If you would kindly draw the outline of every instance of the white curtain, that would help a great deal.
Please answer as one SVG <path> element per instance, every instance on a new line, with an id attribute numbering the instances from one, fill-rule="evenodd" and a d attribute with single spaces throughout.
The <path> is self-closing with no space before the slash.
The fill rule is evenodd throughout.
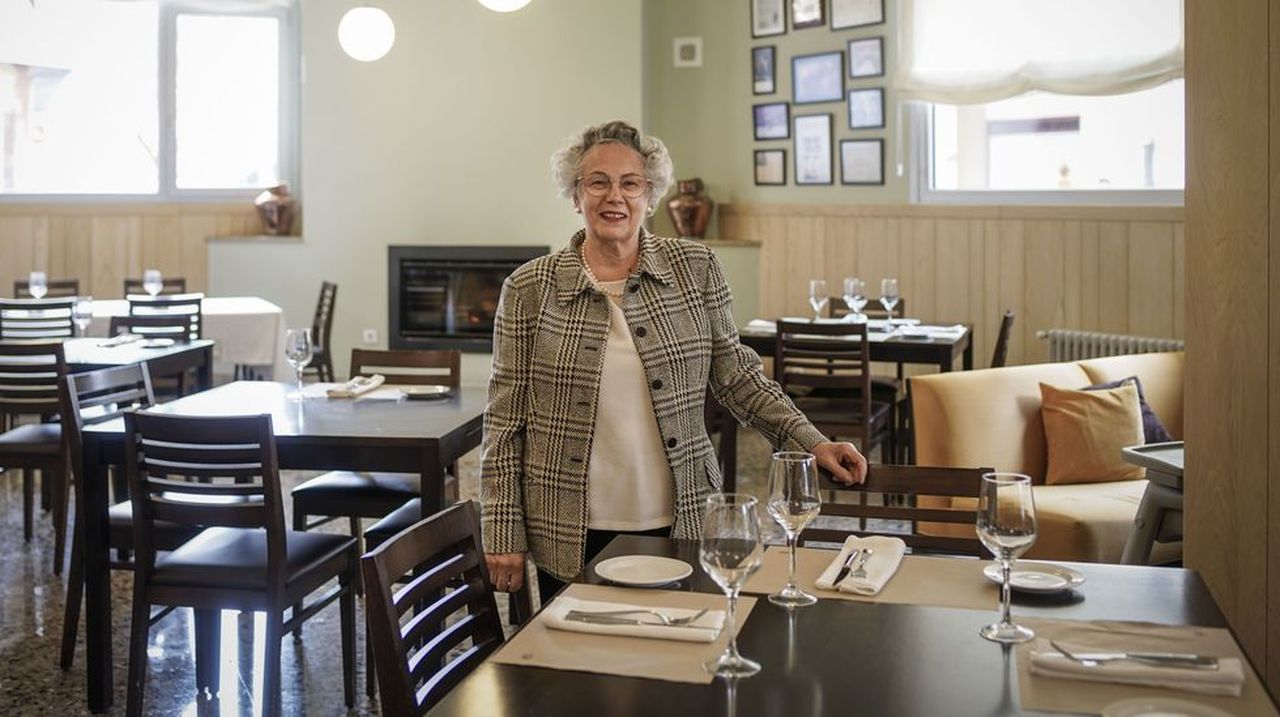
<path id="1" fill-rule="evenodd" d="M 1121 94 L 1152 87 L 1183 76 L 1184 58 L 1182 0 L 900 0 L 899 68 L 894 81 L 899 99 L 951 104 L 974 104 L 1000 100 L 1036 90 L 1060 94 L 1091 95 Z"/>

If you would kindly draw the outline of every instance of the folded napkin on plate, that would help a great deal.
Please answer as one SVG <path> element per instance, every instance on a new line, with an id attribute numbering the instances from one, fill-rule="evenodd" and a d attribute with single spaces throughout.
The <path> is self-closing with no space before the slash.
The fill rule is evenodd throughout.
<path id="1" fill-rule="evenodd" d="M 1032 646 L 1030 654 L 1030 673 L 1039 676 L 1128 684 L 1174 689 L 1210 695 L 1240 696 L 1245 677 L 1241 661 L 1230 657 L 1220 658 L 1218 670 L 1155 665 L 1124 660 L 1105 662 L 1092 666 L 1081 665 L 1057 651 L 1045 639 L 1037 639 Z M 1110 652 L 1075 643 L 1058 642 L 1071 653 Z"/>
<path id="2" fill-rule="evenodd" d="M 762 319 L 751 319 L 745 328 L 757 331 L 776 331 L 776 322 Z"/>
<path id="3" fill-rule="evenodd" d="M 815 582 L 816 587 L 825 590 L 837 590 L 865 595 L 875 595 L 879 593 L 896 572 L 905 554 L 906 545 L 901 539 L 881 536 L 864 537 L 850 536 L 837 556 Z M 872 553 L 865 563 L 866 577 L 854 579 L 851 573 L 842 580 L 838 586 L 834 585 L 834 579 L 853 551 L 858 548 L 871 549 Z"/>
<path id="4" fill-rule="evenodd" d="M 114 347 L 127 344 L 141 340 L 143 336 L 131 333 L 123 333 L 97 344 L 102 347 Z"/>
<path id="5" fill-rule="evenodd" d="M 327 398 L 354 398 L 378 388 L 385 382 L 385 376 L 378 374 L 366 377 L 355 377 L 346 383 L 326 390 Z"/>
<path id="6" fill-rule="evenodd" d="M 653 624 L 599 624 L 566 619 L 566 614 L 571 610 L 590 612 L 612 612 L 626 610 L 654 610 L 672 618 L 691 616 L 698 611 L 693 609 L 581 600 L 566 596 L 560 596 L 555 598 L 544 614 L 547 627 L 561 630 L 596 634 L 711 643 L 720 635 L 727 615 L 721 610 L 710 611 L 688 626 L 663 626 L 652 614 L 640 613 L 615 616 L 620 618 L 652 621 Z"/>

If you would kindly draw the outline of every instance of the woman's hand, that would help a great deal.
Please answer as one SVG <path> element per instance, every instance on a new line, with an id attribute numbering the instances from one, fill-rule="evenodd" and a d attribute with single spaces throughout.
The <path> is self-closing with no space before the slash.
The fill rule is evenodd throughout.
<path id="1" fill-rule="evenodd" d="M 525 557 L 523 553 L 490 554 L 486 553 L 485 557 L 491 580 L 496 590 L 511 593 L 518 591 L 523 585 L 525 577 Z"/>
<path id="2" fill-rule="evenodd" d="M 824 442 L 814 446 L 812 451 L 819 466 L 829 471 L 835 481 L 848 485 L 862 483 L 865 479 L 867 471 L 867 462 L 865 458 L 852 443 L 844 442 Z"/>

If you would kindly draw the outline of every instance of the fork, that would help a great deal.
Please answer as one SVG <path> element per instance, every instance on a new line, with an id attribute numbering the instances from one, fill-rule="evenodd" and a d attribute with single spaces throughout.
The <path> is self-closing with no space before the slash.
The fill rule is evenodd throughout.
<path id="1" fill-rule="evenodd" d="M 867 577 L 866 564 L 874 551 L 870 548 L 865 548 L 857 566 L 852 572 L 851 577 L 855 579 L 864 579 Z"/>
<path id="2" fill-rule="evenodd" d="M 565 616 L 577 615 L 581 616 L 606 617 L 641 614 L 646 614 L 654 616 L 659 619 L 664 626 L 679 626 L 688 625 L 695 622 L 707 613 L 708 609 L 704 608 L 692 615 L 681 617 L 671 617 L 655 610 L 645 609 L 635 609 L 611 611 L 593 611 L 571 610 Z"/>

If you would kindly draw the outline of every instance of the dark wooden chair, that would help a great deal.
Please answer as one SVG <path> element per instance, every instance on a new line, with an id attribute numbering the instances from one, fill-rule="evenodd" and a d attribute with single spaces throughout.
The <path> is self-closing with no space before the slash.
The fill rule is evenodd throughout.
<path id="1" fill-rule="evenodd" d="M 718 402 L 708 386 L 704 402 L 704 421 L 709 435 L 718 439 L 717 449 L 719 466 L 723 480 L 723 491 L 732 492 L 736 487 L 737 434 L 739 425 L 736 418 Z"/>
<path id="2" fill-rule="evenodd" d="M 782 319 L 777 321 L 777 338 L 774 360 L 775 376 L 785 392 L 791 395 L 797 406 L 825 436 L 857 439 L 861 451 L 868 454 L 877 445 L 882 445 L 882 455 L 896 456 L 896 403 L 875 401 L 872 392 L 868 343 L 865 323 L 818 323 Z"/>
<path id="3" fill-rule="evenodd" d="M 45 295 L 41 298 L 64 298 L 79 297 L 79 279 L 48 279 L 46 283 L 47 289 Z M 30 292 L 28 280 L 19 280 L 14 282 L 14 298 L 34 298 Z"/>
<path id="4" fill-rule="evenodd" d="M 331 345 L 331 330 L 336 302 L 337 284 L 326 281 L 322 284 L 314 315 L 311 334 L 313 345 L 313 357 L 303 372 L 314 372 L 320 382 L 335 382 Z"/>
<path id="5" fill-rule="evenodd" d="M 67 462 L 62 430 L 58 422 L 47 422 L 59 412 L 59 387 L 66 370 L 64 349 L 60 342 L 5 342 L 0 342 L 0 415 L 12 428 L 0 434 L 0 465 L 11 471 L 15 469 L 21 473 L 23 496 L 23 533 L 26 543 L 32 540 L 34 528 L 34 471 L 40 471 L 42 483 L 48 485 L 52 506 L 55 540 L 53 565 L 55 574 L 61 574 L 65 549 L 68 502 L 66 482 Z M 33 416 L 39 421 L 17 424 L 18 419 Z"/>
<path id="6" fill-rule="evenodd" d="M 185 277 L 167 277 L 162 277 L 162 287 L 160 295 L 181 294 L 187 293 L 187 282 Z M 123 296 L 136 295 L 145 295 L 144 283 L 142 278 L 125 278 L 123 282 Z"/>
<path id="7" fill-rule="evenodd" d="M 199 322 L 193 323 L 190 314 L 180 313 L 172 315 L 159 314 L 130 316 L 112 316 L 109 325 L 109 336 L 115 336 L 125 333 L 133 333 L 148 339 L 169 339 L 177 343 L 187 343 L 200 337 L 192 333 L 198 330 Z"/>
<path id="8" fill-rule="evenodd" d="M 455 505 L 412 526 L 360 559 L 367 595 L 366 607 L 383 713 L 389 717 L 422 716 L 503 642 L 504 636 L 480 540 L 479 511 L 474 501 Z M 446 625 L 447 618 L 465 609 L 464 616 Z M 418 612 L 402 625 L 403 615 L 416 607 Z M 459 585 L 442 598 L 435 598 L 451 584 Z M 395 584 L 403 582 L 406 586 L 396 591 Z"/>
<path id="9" fill-rule="evenodd" d="M 905 418 L 908 414 L 905 380 L 905 364 L 897 362 L 893 376 L 872 374 L 872 390 L 873 400 L 897 404 L 895 410 L 898 420 L 898 431 L 900 440 L 906 428 Z M 891 314 L 884 309 L 878 298 L 870 298 L 862 313 L 870 319 L 882 320 L 888 318 L 900 319 L 905 317 L 905 298 L 900 298 Z M 842 297 L 831 297 L 828 306 L 829 317 L 842 318 L 852 311 Z M 904 441 L 898 440 L 899 448 L 906 445 Z M 905 457 L 897 456 L 894 460 L 905 460 Z"/>
<path id="10" fill-rule="evenodd" d="M 73 296 L 69 298 L 19 299 L 0 299 L 0 340 L 49 340 L 75 337 L 75 327 L 72 316 L 72 310 L 76 300 Z"/>
<path id="11" fill-rule="evenodd" d="M 279 481 L 277 458 L 270 415 L 219 417 L 189 417 L 128 411 L 124 416 L 126 461 L 133 503 L 133 542 L 136 552 L 128 684 L 128 715 L 141 716 L 146 682 L 148 632 L 151 605 L 192 607 L 196 613 L 196 687 L 217 690 L 221 609 L 266 612 L 265 656 L 263 663 L 263 715 L 279 715 L 281 636 L 337 599 L 340 604 L 345 706 L 355 705 L 355 583 L 359 581 L 355 540 L 346 536 L 286 531 Z M 196 537 L 166 555 L 157 557 L 157 522 L 203 528 Z M 339 584 L 307 606 L 296 608 L 286 621 L 285 611 L 336 578 Z M 197 478 L 195 483 L 174 477 Z"/>
<path id="12" fill-rule="evenodd" d="M 164 317 L 180 323 L 183 318 L 187 319 L 186 333 L 191 340 L 202 338 L 202 305 L 204 294 L 200 293 L 167 294 L 163 294 L 153 297 L 143 294 L 133 294 L 127 295 L 129 318 L 139 318 Z"/>
<path id="13" fill-rule="evenodd" d="M 863 309 L 862 313 L 871 319 L 880 319 L 891 318 L 900 319 L 905 317 L 905 298 L 900 298 L 894 307 L 892 314 L 886 311 L 878 298 L 868 298 L 868 303 Z M 851 313 L 851 309 L 842 297 L 830 297 L 828 304 L 828 315 L 832 318 L 841 318 Z"/>
<path id="14" fill-rule="evenodd" d="M 1003 315 L 995 344 L 991 361 L 989 368 L 997 368 L 1006 366 L 1009 341 L 1013 324 L 1016 316 L 1012 310 L 1006 310 Z"/>
<path id="15" fill-rule="evenodd" d="M 802 531 L 800 541 L 842 542 L 849 536 L 887 535 L 903 539 L 913 553 L 926 552 L 981 556 L 984 551 L 976 535 L 976 513 L 974 507 L 953 507 L 953 498 L 978 499 L 983 474 L 992 471 L 988 468 L 955 468 L 877 465 L 870 466 L 865 482 L 854 487 L 832 481 L 825 471 L 821 480 L 822 496 L 821 516 L 856 519 L 858 525 L 849 528 L 813 527 Z M 880 501 L 868 500 L 869 494 L 880 494 Z"/>

